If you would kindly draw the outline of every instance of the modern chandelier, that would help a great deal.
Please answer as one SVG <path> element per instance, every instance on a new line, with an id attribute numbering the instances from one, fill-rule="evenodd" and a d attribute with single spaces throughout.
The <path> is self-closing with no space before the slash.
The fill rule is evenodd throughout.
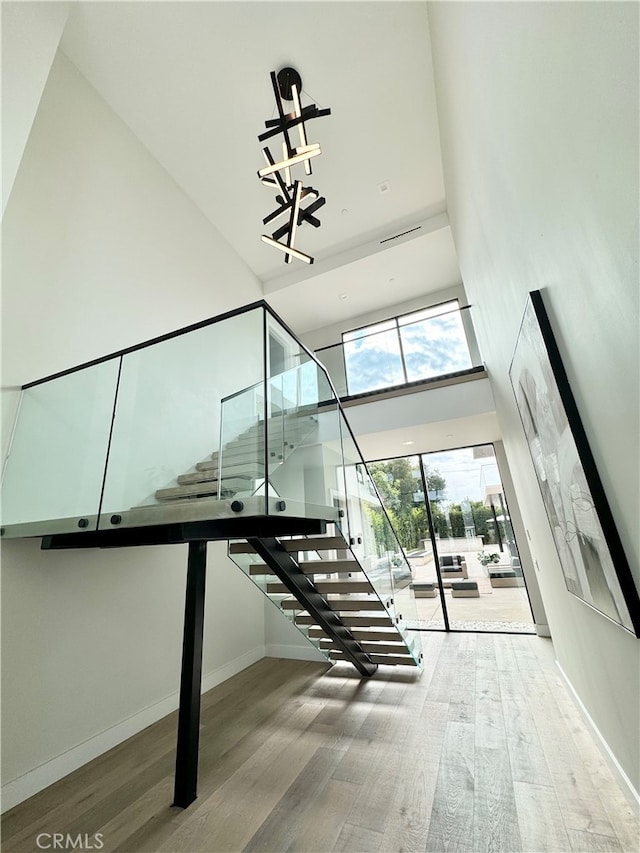
<path id="1" fill-rule="evenodd" d="M 269 236 L 263 234 L 261 240 L 285 253 L 285 263 L 291 263 L 294 257 L 311 265 L 315 259 L 295 248 L 295 240 L 298 227 L 307 223 L 318 229 L 321 224 L 315 214 L 326 202 L 312 186 L 304 186 L 302 180 L 292 178 L 292 168 L 303 167 L 306 176 L 312 175 L 311 160 L 321 154 L 320 144 L 314 143 L 308 144 L 305 124 L 308 120 L 332 114 L 330 108 L 320 109 L 314 104 L 301 107 L 302 80 L 299 73 L 291 67 L 285 67 L 277 73 L 272 71 L 270 75 L 278 113 L 278 117 L 265 121 L 266 131 L 258 136 L 258 141 L 263 142 L 279 134 L 283 136 L 281 144 L 282 155 L 275 159 L 268 146 L 262 149 L 267 165 L 258 171 L 258 176 L 262 184 L 277 192 L 275 199 L 278 206 L 262 221 L 265 225 L 284 215 L 288 215 L 288 220 Z M 292 108 L 286 113 L 282 101 L 292 102 Z M 291 137 L 297 127 L 297 144 L 292 144 Z M 305 201 L 311 202 L 303 207 Z"/>

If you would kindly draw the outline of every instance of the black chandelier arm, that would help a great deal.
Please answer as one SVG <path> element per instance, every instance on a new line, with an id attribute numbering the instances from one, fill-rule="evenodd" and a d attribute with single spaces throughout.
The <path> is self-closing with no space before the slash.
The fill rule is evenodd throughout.
<path id="1" fill-rule="evenodd" d="M 295 240 L 295 233 L 299 223 L 299 217 L 302 186 L 301 182 L 296 179 L 294 186 L 294 196 L 288 226 L 287 247 L 293 247 Z M 290 263 L 292 259 L 292 255 L 288 254 L 285 257 L 285 263 Z"/>
<path id="2" fill-rule="evenodd" d="M 275 72 L 273 70 L 270 74 L 273 89 L 279 116 L 279 120 L 282 126 L 280 131 L 276 131 L 283 133 L 287 149 L 287 155 L 289 158 L 293 156 L 293 152 L 286 124 L 286 117 L 283 109 L 282 102 Z M 262 141 L 259 137 L 259 141 Z"/>
<path id="3" fill-rule="evenodd" d="M 307 222 L 315 227 L 320 227 L 321 223 L 312 213 L 324 204 L 326 200 L 321 197 L 306 209 L 300 209 L 298 216 L 298 226 L 302 225 L 305 222 Z M 272 234 L 272 238 L 277 241 L 287 233 L 290 227 L 288 223 L 282 226 Z"/>
<path id="4" fill-rule="evenodd" d="M 310 104 L 302 108 L 299 116 L 294 111 L 284 115 L 284 121 L 288 124 L 295 125 L 303 121 L 318 117 L 326 116 L 331 114 L 331 108 L 320 108 L 315 104 Z M 279 118 L 265 120 L 265 128 L 273 128 L 282 124 L 282 120 Z"/>
<path id="5" fill-rule="evenodd" d="M 291 204 L 292 200 L 285 182 L 281 176 L 279 170 L 272 173 L 282 193 L 287 200 L 286 207 Z M 264 155 L 270 165 L 274 165 L 275 161 L 268 147 L 264 147 L 263 150 Z"/>
<path id="6" fill-rule="evenodd" d="M 321 222 L 311 215 L 327 201 L 323 198 L 318 197 L 317 191 L 310 187 L 302 187 L 302 201 L 307 196 L 313 193 L 317 199 L 305 209 L 301 209 L 298 221 L 299 226 L 304 219 L 310 222 L 315 227 L 319 227 Z M 263 224 L 267 224 L 287 211 L 293 205 L 293 200 L 287 193 L 287 198 L 286 202 L 281 196 L 276 196 L 276 200 L 280 206 L 263 219 Z"/>
<path id="7" fill-rule="evenodd" d="M 301 215 L 303 219 L 307 219 L 317 210 L 325 204 L 326 200 L 324 197 L 319 197 L 307 207 L 303 210 L 301 210 Z"/>
<path id="8" fill-rule="evenodd" d="M 313 105 L 303 108 L 301 116 L 294 116 L 291 118 L 286 117 L 284 121 L 276 119 L 265 122 L 265 126 L 270 126 L 270 129 L 264 132 L 257 137 L 260 142 L 264 141 L 282 132 L 288 137 L 288 131 L 292 128 L 300 124 L 313 119 L 331 114 L 330 108 L 319 110 Z M 308 114 L 304 114 L 307 110 L 312 111 Z"/>
<path id="9" fill-rule="evenodd" d="M 266 217 L 263 220 L 263 224 L 267 224 L 272 221 L 279 216 L 286 212 L 291 206 L 291 201 L 283 204 Z"/>

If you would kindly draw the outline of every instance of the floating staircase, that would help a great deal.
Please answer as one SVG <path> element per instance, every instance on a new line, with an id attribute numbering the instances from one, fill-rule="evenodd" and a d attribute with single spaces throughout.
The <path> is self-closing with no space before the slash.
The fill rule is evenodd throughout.
<path id="1" fill-rule="evenodd" d="M 337 526 L 327 536 L 248 539 L 229 543 L 229 556 L 328 660 L 350 660 L 369 676 L 380 664 L 421 667 L 421 654 L 415 653 L 400 614 L 396 614 L 392 597 L 382 599 Z M 158 503 L 172 505 L 232 498 L 239 500 L 259 493 L 267 477 L 273 493 L 273 473 L 288 460 L 298 447 L 313 443 L 318 424 L 318 417 L 298 412 L 270 419 L 266 431 L 263 421 L 258 422 L 222 446 L 221 450 L 195 465 L 195 470 L 179 476 L 175 485 L 160 489 L 154 494 Z M 265 431 L 268 451 L 265 459 Z"/>
<path id="2" fill-rule="evenodd" d="M 330 613 L 331 620 L 324 619 L 322 610 L 310 613 L 304 602 L 292 594 L 291 586 L 267 548 L 260 548 L 260 557 L 253 541 L 229 542 L 229 556 L 325 657 L 333 661 L 349 659 L 341 642 L 347 634 L 356 651 L 374 667 L 385 665 L 422 667 L 422 654 L 414 650 L 412 639 L 395 607 L 393 598 L 382 599 L 338 528 L 335 524 L 335 531 L 324 536 L 311 537 L 301 536 L 274 540 L 282 554 L 286 554 Z M 336 622 L 341 629 L 336 633 Z"/>
<path id="3" fill-rule="evenodd" d="M 265 459 L 265 431 L 263 419 L 223 445 L 221 451 L 214 451 L 210 457 L 196 464 L 194 471 L 178 476 L 176 485 L 156 490 L 155 497 L 158 502 L 192 501 L 215 498 L 227 499 L 239 496 L 249 496 L 258 492 L 267 476 L 271 476 L 276 469 L 283 464 L 299 445 L 309 440 L 318 424 L 317 417 L 297 412 L 269 418 L 267 433 L 267 455 Z"/>
<path id="4" fill-rule="evenodd" d="M 188 544 L 175 782 L 173 806 L 186 807 L 196 799 L 207 554 L 209 541 L 228 541 L 231 558 L 328 661 L 349 661 L 363 676 L 371 676 L 380 665 L 422 666 L 419 635 L 407 630 L 401 611 L 411 620 L 411 590 L 397 567 L 402 551 L 324 368 L 304 348 L 263 301 L 24 386 L 3 477 L 3 519 L 0 535 L 6 538 L 42 537 L 42 550 L 89 549 Z M 163 371 L 160 366 L 183 364 L 188 356 L 220 367 L 214 388 L 202 370 Z M 253 354 L 244 362 L 220 364 L 233 340 Z M 222 425 L 218 449 L 202 460 L 211 447 L 210 428 L 215 423 Z M 162 425 L 155 431 L 150 405 L 163 400 Z M 274 353 L 292 367 L 270 376 Z M 133 387 L 146 391 L 134 399 Z"/>

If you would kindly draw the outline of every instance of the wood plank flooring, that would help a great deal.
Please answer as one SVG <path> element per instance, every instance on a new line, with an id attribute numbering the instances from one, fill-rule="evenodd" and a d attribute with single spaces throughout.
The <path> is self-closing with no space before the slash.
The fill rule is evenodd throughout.
<path id="1" fill-rule="evenodd" d="M 2 850 L 6 853 L 36 853 L 38 832 L 82 835 L 86 849 L 99 832 L 105 853 L 216 853 L 220 851 L 274 851 L 369 853 L 376 851 L 443 853 L 548 853 L 604 851 L 636 853 L 640 848 L 637 820 L 567 692 L 555 665 L 550 641 L 531 636 L 423 633 L 426 666 L 421 678 L 407 668 L 381 668 L 371 680 L 361 680 L 351 667 L 266 658 L 203 696 L 199 797 L 187 810 L 172 808 L 176 714 L 164 719 L 7 813 L 2 820 Z"/>

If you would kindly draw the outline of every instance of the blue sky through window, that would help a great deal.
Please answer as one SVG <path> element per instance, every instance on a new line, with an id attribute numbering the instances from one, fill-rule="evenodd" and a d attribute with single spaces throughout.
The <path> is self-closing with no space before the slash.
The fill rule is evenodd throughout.
<path id="1" fill-rule="evenodd" d="M 343 339 L 346 374 L 349 394 L 357 394 L 429 378 L 469 368 L 472 363 L 457 300 L 448 303 L 345 333 Z"/>

